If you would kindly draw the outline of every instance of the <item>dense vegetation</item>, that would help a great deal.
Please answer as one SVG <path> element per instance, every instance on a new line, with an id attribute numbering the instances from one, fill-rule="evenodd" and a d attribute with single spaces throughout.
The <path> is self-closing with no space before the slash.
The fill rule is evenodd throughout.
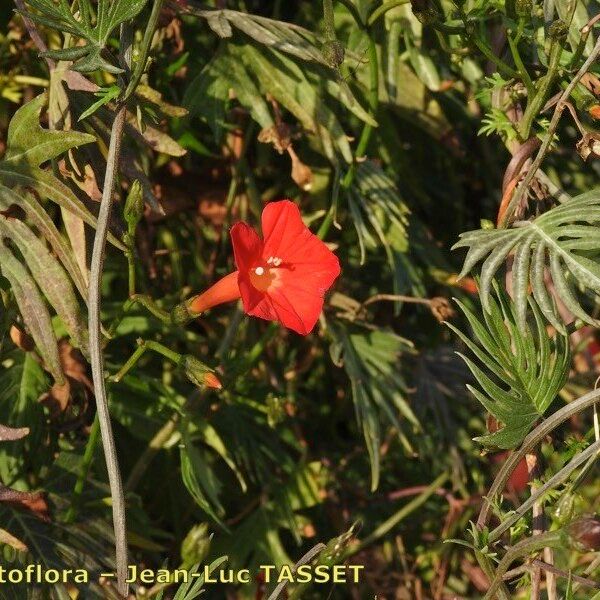
<path id="1" fill-rule="evenodd" d="M 394 599 L 497 598 L 600 599 L 600 546 L 597 399 L 600 268 L 600 192 L 596 191 L 600 145 L 600 34 L 595 30 L 599 6 L 590 0 L 325 0 L 321 2 L 153 0 L 17 0 L 0 5 L 0 532 L 2 568 L 87 569 L 90 581 L 33 585 L 0 580 L 2 598 L 196 598 L 365 598 Z M 125 563 L 141 568 L 250 570 L 248 583 L 122 583 Z M 266 582 L 260 566 L 363 565 L 359 583 Z"/>

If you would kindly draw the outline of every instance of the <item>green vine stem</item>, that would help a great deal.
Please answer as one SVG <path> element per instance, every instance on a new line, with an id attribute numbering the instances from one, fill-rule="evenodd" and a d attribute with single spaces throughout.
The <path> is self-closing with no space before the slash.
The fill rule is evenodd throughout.
<path id="1" fill-rule="evenodd" d="M 140 82 L 146 67 L 146 64 L 155 30 L 159 19 L 160 13 L 164 0 L 155 0 L 152 9 L 139 52 L 139 56 L 135 66 L 130 80 L 123 97 L 123 101 L 127 101 L 135 91 Z"/>
<path id="2" fill-rule="evenodd" d="M 123 102 L 118 106 L 111 132 L 102 195 L 92 253 L 88 299 L 89 311 L 88 322 L 90 345 L 90 359 L 100 432 L 103 445 L 111 495 L 116 556 L 117 592 L 123 597 L 127 597 L 130 589 L 127 582 L 128 556 L 125 500 L 107 398 L 102 349 L 100 309 L 101 305 L 101 285 L 104 263 L 106 242 L 115 186 L 117 180 L 122 141 L 128 106 Z M 130 67 L 132 50 L 131 41 L 133 36 L 129 25 L 125 24 L 121 28 L 121 38 L 120 61 Z M 144 40 L 151 39 L 158 19 L 158 14 L 155 19 L 149 22 L 144 35 Z M 125 94 L 127 98 L 136 88 L 130 82 Z M 145 59 L 135 67 L 143 70 L 145 66 Z M 157 5 L 162 5 L 162 0 L 156 0 L 154 4 L 153 15 Z"/>
<path id="3" fill-rule="evenodd" d="M 121 381 L 125 375 L 131 371 L 147 351 L 153 351 L 167 358 L 177 364 L 181 363 L 183 357 L 182 355 L 171 350 L 158 342 L 150 340 L 146 341 L 140 339 L 138 342 L 138 347 L 132 355 L 126 362 L 116 375 L 111 377 L 111 381 L 117 383 Z"/>
<path id="4" fill-rule="evenodd" d="M 541 146 L 536 156 L 523 181 L 516 190 L 499 222 L 499 227 L 504 228 L 509 224 L 518 206 L 519 206 L 544 159 L 550 147 L 559 124 L 562 113 L 564 110 L 571 94 L 583 76 L 589 69 L 596 60 L 600 54 L 600 37 L 599 37 L 592 51 L 577 73 L 561 95 L 554 111 L 547 133 Z"/>
<path id="5" fill-rule="evenodd" d="M 100 421 L 96 413 L 86 445 L 83 458 L 79 470 L 75 486 L 74 486 L 71 504 L 65 518 L 65 523 L 73 523 L 81 506 L 81 499 L 90 468 L 94 458 L 94 454 L 100 438 Z"/>
<path id="6" fill-rule="evenodd" d="M 498 565 L 495 576 L 483 600 L 492 600 L 502 582 L 502 578 L 514 561 L 531 553 L 540 551 L 547 547 L 557 547 L 563 544 L 565 535 L 563 531 L 554 531 L 544 533 L 522 541 L 516 544 L 508 550 Z"/>
<path id="7" fill-rule="evenodd" d="M 410 3 L 410 0 L 391 0 L 386 2 L 385 2 L 371 13 L 367 21 L 368 27 L 372 27 L 376 23 L 378 19 L 386 14 L 390 10 L 399 6 Z"/>
<path id="8" fill-rule="evenodd" d="M 543 108 L 547 100 L 549 93 L 558 73 L 561 58 L 564 45 L 564 41 L 553 40 L 550 52 L 548 72 L 539 80 L 538 87 L 530 97 L 519 128 L 521 138 L 525 140 L 529 139 L 534 120 Z"/>
<path id="9" fill-rule="evenodd" d="M 368 35 L 368 53 L 370 81 L 368 99 L 370 116 L 376 117 L 379 101 L 379 64 L 376 44 L 371 35 Z M 373 126 L 368 123 L 364 125 L 357 147 L 355 155 L 355 160 L 350 166 L 340 184 L 343 189 L 347 191 L 351 186 L 355 176 L 356 170 L 356 160 L 363 157 L 367 149 L 373 130 Z M 324 239 L 327 235 L 335 219 L 337 210 L 338 194 L 334 193 L 334 198 L 328 211 L 317 233 L 319 239 Z M 356 21 L 361 29 L 365 29 L 364 24 L 360 21 Z"/>
<path id="10" fill-rule="evenodd" d="M 94 241 L 91 264 L 89 293 L 88 297 L 89 313 L 88 321 L 90 344 L 90 355 L 95 397 L 111 492 L 116 552 L 117 582 L 117 591 L 125 598 L 128 594 L 129 586 L 126 581 L 127 569 L 127 545 L 125 503 L 116 449 L 106 394 L 102 351 L 100 310 L 101 302 L 101 283 L 104 261 L 106 241 L 120 154 L 121 144 L 126 115 L 126 106 L 122 105 L 118 110 L 112 126 L 102 198 Z"/>
<path id="11" fill-rule="evenodd" d="M 577 455 L 564 467 L 544 484 L 537 489 L 524 503 L 506 517 L 500 525 L 490 532 L 488 540 L 491 543 L 495 542 L 523 516 L 531 509 L 536 501 L 541 498 L 550 490 L 567 481 L 573 471 L 597 454 L 600 449 L 600 440 L 589 446 L 586 450 Z"/>
<path id="12" fill-rule="evenodd" d="M 528 453 L 553 430 L 558 426 L 580 412 L 600 401 L 600 390 L 594 390 L 565 406 L 547 418 L 526 437 L 521 447 L 510 455 L 498 473 L 484 500 L 482 508 L 477 521 L 477 526 L 481 531 L 488 522 L 492 506 L 497 495 L 501 493 L 515 468 L 524 457 Z"/>

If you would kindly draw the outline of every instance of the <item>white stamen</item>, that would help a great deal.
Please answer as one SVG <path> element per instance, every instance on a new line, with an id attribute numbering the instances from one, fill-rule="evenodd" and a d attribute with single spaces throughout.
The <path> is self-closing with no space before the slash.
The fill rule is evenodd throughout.
<path id="1" fill-rule="evenodd" d="M 274 257 L 271 256 L 267 261 L 267 264 L 272 264 L 274 260 Z"/>
<path id="2" fill-rule="evenodd" d="M 282 261 L 282 259 L 276 257 L 276 258 L 273 259 L 273 264 L 277 267 L 281 265 Z"/>
<path id="3" fill-rule="evenodd" d="M 264 268 L 259 266 L 260 267 L 256 267 L 255 271 L 256 275 L 261 276 L 264 274 Z"/>

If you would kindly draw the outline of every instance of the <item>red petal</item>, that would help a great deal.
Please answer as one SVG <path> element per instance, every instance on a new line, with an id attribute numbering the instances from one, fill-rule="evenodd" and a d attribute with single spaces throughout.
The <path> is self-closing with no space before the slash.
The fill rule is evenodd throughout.
<path id="1" fill-rule="evenodd" d="M 302 335 L 308 335 L 314 327 L 321 313 L 324 301 L 322 295 L 315 295 L 310 293 L 299 287 L 293 287 L 282 286 L 269 291 L 268 295 L 272 305 L 273 309 L 276 313 L 280 322 L 286 327 Z"/>
<path id="2" fill-rule="evenodd" d="M 289 259 L 289 254 L 298 242 L 302 242 L 307 235 L 312 235 L 303 222 L 298 207 L 290 200 L 267 203 L 262 213 L 262 229 L 264 241 L 264 254 L 265 258 L 272 256 L 281 258 L 285 260 Z"/>
<path id="3" fill-rule="evenodd" d="M 333 283 L 340 273 L 339 260 L 316 235 L 312 234 L 302 221 L 298 207 L 292 202 L 287 200 L 267 204 L 262 215 L 262 223 L 264 239 L 263 258 L 278 257 L 290 268 L 281 270 L 284 285 L 291 285 L 299 287 L 309 293 L 322 296 Z"/>
<path id="4" fill-rule="evenodd" d="M 302 221 L 298 207 L 290 200 L 268 203 L 262 213 L 262 224 L 264 239 L 263 258 L 267 258 L 271 256 L 281 258 L 283 262 L 282 268 L 278 269 L 278 281 L 267 293 L 271 301 L 267 311 L 264 306 L 259 307 L 261 311 L 269 314 L 276 313 L 279 321 L 287 327 L 303 335 L 308 334 L 314 327 L 322 309 L 324 294 L 331 286 L 340 273 L 340 266 L 337 258 L 318 237 L 311 233 Z"/>
<path id="5" fill-rule="evenodd" d="M 255 230 L 244 222 L 239 222 L 232 227 L 230 233 L 233 246 L 235 262 L 239 271 L 246 272 L 260 259 L 262 255 L 263 243 Z"/>

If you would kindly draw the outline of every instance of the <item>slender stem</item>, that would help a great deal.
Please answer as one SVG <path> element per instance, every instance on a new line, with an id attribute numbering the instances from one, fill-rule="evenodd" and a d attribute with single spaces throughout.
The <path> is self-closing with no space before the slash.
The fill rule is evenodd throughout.
<path id="1" fill-rule="evenodd" d="M 508 35 L 507 38 L 513 59 L 517 68 L 518 69 L 524 84 L 527 90 L 528 97 L 532 99 L 536 92 L 533 83 L 519 53 L 517 38 L 513 39 L 511 35 Z"/>
<path id="2" fill-rule="evenodd" d="M 600 390 L 594 390 L 565 406 L 547 418 L 526 437 L 521 447 L 517 451 L 513 452 L 502 466 L 486 496 L 476 525 L 480 530 L 487 524 L 490 514 L 491 508 L 496 497 L 504 488 L 513 471 L 527 453 L 549 434 L 552 430 L 578 413 L 592 406 L 600 400 Z"/>
<path id="3" fill-rule="evenodd" d="M 548 72 L 543 76 L 539 82 L 539 87 L 529 99 L 527 107 L 520 125 L 520 132 L 521 138 L 525 140 L 529 139 L 531 128 L 536 117 L 545 104 L 552 85 L 556 77 L 560 63 L 563 47 L 562 43 L 555 41 L 550 52 L 550 58 Z"/>
<path id="4" fill-rule="evenodd" d="M 501 74 L 507 77 L 515 79 L 520 79 L 520 73 L 515 70 L 494 54 L 490 47 L 483 41 L 475 35 L 469 37 L 476 46 L 489 61 L 495 64 Z"/>
<path id="5" fill-rule="evenodd" d="M 348 11 L 350 13 L 357 24 L 361 29 L 364 28 L 361 17 L 356 7 L 351 0 L 338 0 Z"/>
<path id="6" fill-rule="evenodd" d="M 379 72 L 377 48 L 373 38 L 369 35 L 369 45 L 368 50 L 370 74 L 370 82 L 368 99 L 369 103 L 369 112 L 372 117 L 376 116 L 379 103 L 378 88 L 379 90 Z M 365 154 L 373 131 L 373 126 L 369 124 L 365 124 L 362 131 L 356 151 L 355 156 L 359 158 Z M 337 202 L 332 202 L 328 212 L 318 231 L 317 236 L 321 239 L 325 238 L 334 220 L 337 207 Z M 348 190 L 352 184 L 356 173 L 356 161 L 351 164 L 342 181 L 341 186 L 344 190 Z"/>
<path id="7" fill-rule="evenodd" d="M 138 459 L 131 471 L 125 485 L 125 489 L 129 492 L 133 491 L 136 487 L 155 456 L 163 447 L 175 431 L 181 418 L 179 413 L 174 413 L 167 422 L 154 436 L 150 441 Z"/>
<path id="8" fill-rule="evenodd" d="M 15 0 L 15 4 L 23 20 L 23 22 L 28 32 L 30 37 L 39 51 L 42 53 L 48 50 L 46 43 L 42 38 L 33 22 L 27 15 L 27 9 L 24 0 Z M 44 58 L 50 71 L 54 70 L 56 64 L 51 58 Z"/>
<path id="9" fill-rule="evenodd" d="M 599 37 L 591 53 L 570 83 L 561 95 L 557 104 L 544 140 L 527 174 L 510 201 L 499 223 L 499 227 L 506 227 L 522 200 L 546 155 L 551 144 L 559 123 L 562 113 L 571 94 L 582 77 L 596 60 L 600 54 L 600 37 Z"/>
<path id="10" fill-rule="evenodd" d="M 368 18 L 367 24 L 369 27 L 373 26 L 378 19 L 390 10 L 398 6 L 410 3 L 410 0 L 390 0 L 385 2 L 373 11 Z"/>
<path id="11" fill-rule="evenodd" d="M 490 532 L 488 539 L 490 544 L 497 540 L 525 514 L 532 508 L 534 504 L 546 494 L 550 490 L 567 481 L 572 472 L 600 450 L 600 440 L 592 444 L 584 451 L 577 455 L 564 467 L 531 495 L 530 498 L 514 511 L 509 514 L 500 525 Z"/>
<path id="12" fill-rule="evenodd" d="M 298 561 L 294 566 L 292 570 L 295 573 L 298 567 L 308 564 L 327 547 L 322 543 L 318 543 L 303 556 Z M 277 600 L 281 596 L 287 585 L 289 580 L 285 579 L 278 584 L 268 598 L 268 600 Z"/>
<path id="13" fill-rule="evenodd" d="M 507 551 L 498 566 L 495 577 L 491 583 L 490 587 L 483 600 L 491 600 L 494 596 L 502 582 L 503 577 L 512 563 L 517 559 L 530 553 L 541 550 L 545 547 L 556 546 L 560 545 L 563 540 L 564 533 L 560 531 L 553 531 L 544 533 L 522 541 L 518 543 Z"/>
<path id="14" fill-rule="evenodd" d="M 349 549 L 346 557 L 357 553 L 370 545 L 391 531 L 397 524 L 424 504 L 432 495 L 436 494 L 437 490 L 447 481 L 449 477 L 448 473 L 442 473 L 419 495 L 417 496 L 389 518 L 378 526 L 371 534 L 366 537 L 358 544 Z"/>
<path id="15" fill-rule="evenodd" d="M 90 358 L 98 418 L 106 463 L 111 494 L 116 556 L 117 592 L 126 598 L 130 590 L 127 581 L 128 557 L 125 501 L 116 448 L 106 393 L 101 334 L 101 286 L 105 255 L 105 249 L 121 150 L 121 146 L 127 111 L 127 106 L 123 102 L 118 108 L 112 126 L 102 195 L 92 253 L 88 299 L 89 311 L 88 322 L 90 345 Z M 121 44 L 120 53 L 121 58 L 127 65 L 131 65 L 131 30 L 128 24 L 121 25 L 120 40 Z"/>
<path id="16" fill-rule="evenodd" d="M 373 303 L 381 301 L 389 301 L 422 304 L 426 305 L 431 306 L 432 302 L 430 298 L 422 298 L 410 296 L 391 294 L 376 294 L 365 301 L 361 304 L 360 308 L 365 307 Z"/>
<path id="17" fill-rule="evenodd" d="M 105 386 L 101 338 L 100 308 L 101 304 L 101 283 L 104 261 L 106 239 L 113 200 L 113 193 L 116 180 L 123 132 L 127 108 L 123 105 L 118 110 L 112 126 L 102 198 L 98 219 L 92 254 L 88 302 L 89 306 L 89 323 L 90 353 L 95 396 L 111 492 L 116 551 L 117 581 L 117 590 L 124 597 L 128 595 L 129 586 L 126 581 L 127 567 L 127 548 L 125 503 L 116 449 L 112 429 Z"/>
<path id="18" fill-rule="evenodd" d="M 86 480 L 94 457 L 95 450 L 100 439 L 100 425 L 97 413 L 92 425 L 82 461 L 79 467 L 78 477 L 73 491 L 73 495 L 70 507 L 65 518 L 66 523 L 72 523 L 75 519 L 81 503 L 81 498 Z"/>
<path id="19" fill-rule="evenodd" d="M 154 0 L 154 2 L 147 26 L 146 27 L 140 50 L 138 59 L 135 66 L 130 80 L 122 100 L 126 101 L 135 91 L 140 82 L 146 67 L 146 64 L 154 34 L 158 21 L 163 3 L 163 0 Z"/>
<path id="20" fill-rule="evenodd" d="M 158 342 L 150 340 L 148 341 L 138 340 L 138 347 L 132 355 L 126 362 L 116 375 L 115 375 L 110 379 L 116 383 L 120 382 L 127 373 L 133 369 L 148 349 L 164 356 L 179 365 L 182 359 L 182 355 L 171 350 Z"/>
<path id="21" fill-rule="evenodd" d="M 129 295 L 131 296 L 135 295 L 136 291 L 136 269 L 134 255 L 130 249 L 127 253 L 128 269 L 128 285 Z"/>
<path id="22" fill-rule="evenodd" d="M 334 15 L 333 4 L 333 0 L 323 0 L 323 14 L 324 20 L 325 36 L 328 41 L 336 41 Z"/>
<path id="23" fill-rule="evenodd" d="M 600 589 L 600 583 L 591 579 L 575 575 L 572 573 L 560 569 L 553 565 L 537 559 L 533 559 L 532 566 L 539 567 L 547 572 L 567 579 L 571 578 L 576 583 L 583 586 L 598 589 Z"/>

